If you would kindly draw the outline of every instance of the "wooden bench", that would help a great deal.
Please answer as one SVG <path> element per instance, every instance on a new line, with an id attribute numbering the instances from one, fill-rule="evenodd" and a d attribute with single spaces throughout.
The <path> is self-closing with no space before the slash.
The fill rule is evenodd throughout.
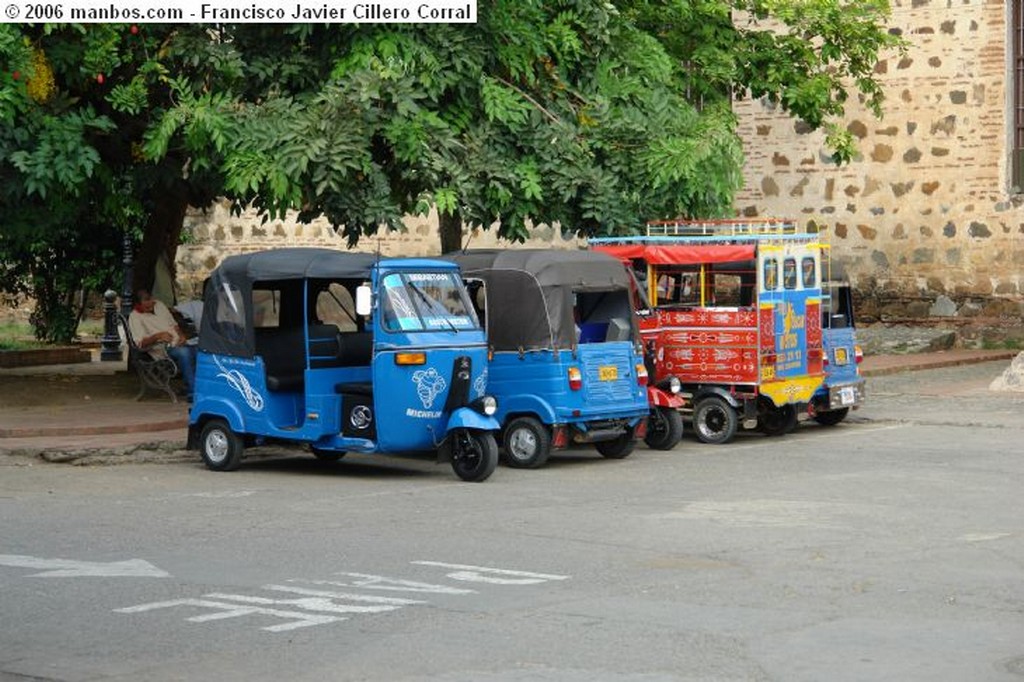
<path id="1" fill-rule="evenodd" d="M 124 335 L 125 345 L 128 350 L 128 367 L 136 373 L 140 382 L 140 389 L 135 399 L 140 401 L 148 388 L 164 391 L 169 395 L 174 403 L 178 402 L 177 396 L 171 384 L 171 380 L 178 374 L 177 365 L 169 358 L 156 358 L 138 346 L 133 337 L 127 317 L 119 315 L 118 320 Z"/>

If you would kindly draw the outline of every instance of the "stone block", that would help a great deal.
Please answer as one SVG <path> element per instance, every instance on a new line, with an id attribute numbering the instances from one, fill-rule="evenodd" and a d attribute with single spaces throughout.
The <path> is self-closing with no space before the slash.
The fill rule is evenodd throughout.
<path id="1" fill-rule="evenodd" d="M 957 306 L 953 300 L 946 296 L 939 294 L 929 309 L 928 315 L 932 317 L 954 317 L 957 313 Z"/>

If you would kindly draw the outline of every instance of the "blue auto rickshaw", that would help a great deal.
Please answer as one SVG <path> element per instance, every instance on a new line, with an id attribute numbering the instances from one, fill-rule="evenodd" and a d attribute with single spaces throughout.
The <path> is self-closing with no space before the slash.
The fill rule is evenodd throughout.
<path id="1" fill-rule="evenodd" d="M 479 250 L 445 255 L 459 265 L 487 334 L 490 351 L 488 387 L 499 403 L 496 415 L 502 426 L 503 461 L 515 468 L 536 468 L 545 464 L 553 448 L 564 448 L 573 443 L 592 443 L 605 458 L 624 458 L 633 451 L 637 439 L 645 436 L 648 415 L 647 372 L 633 312 L 629 275 L 620 263 L 605 254 L 583 251 L 525 249 L 521 250 Z"/>
<path id="2" fill-rule="evenodd" d="M 460 479 L 479 482 L 489 477 L 498 463 L 496 402 L 487 392 L 487 342 L 455 264 L 427 259 L 388 258 L 316 248 L 286 248 L 227 257 L 212 274 L 205 291 L 196 376 L 195 400 L 190 413 L 189 444 L 199 449 L 209 469 L 230 471 L 240 466 L 245 446 L 278 443 L 306 444 L 319 459 L 338 460 L 347 452 L 435 453 L 439 461 L 449 461 Z"/>
<path id="3" fill-rule="evenodd" d="M 809 416 L 818 423 L 827 426 L 834 426 L 846 418 L 851 409 L 858 409 L 865 401 L 865 381 L 858 370 L 864 356 L 856 340 L 853 300 L 851 287 L 840 264 L 827 260 L 823 260 L 822 340 L 825 378 L 824 384 L 814 394 L 808 408 Z"/>

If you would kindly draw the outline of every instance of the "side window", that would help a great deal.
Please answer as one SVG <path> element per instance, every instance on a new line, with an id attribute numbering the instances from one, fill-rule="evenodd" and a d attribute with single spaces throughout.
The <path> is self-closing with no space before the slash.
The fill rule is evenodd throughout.
<path id="1" fill-rule="evenodd" d="M 276 328 L 280 326 L 280 315 L 281 293 L 278 289 L 263 289 L 253 288 L 253 316 L 255 328 Z"/>
<path id="2" fill-rule="evenodd" d="M 793 290 L 797 288 L 797 266 L 795 258 L 785 258 L 783 265 L 783 285 L 786 290 Z"/>
<path id="3" fill-rule="evenodd" d="M 773 258 L 765 260 L 763 264 L 763 291 L 775 291 L 778 287 L 778 262 Z"/>
<path id="4" fill-rule="evenodd" d="M 467 279 L 465 282 L 471 303 L 481 325 L 486 331 L 487 327 L 487 298 L 486 285 L 484 281 L 479 279 Z"/>
<path id="5" fill-rule="evenodd" d="M 817 287 L 817 276 L 815 259 L 811 256 L 804 256 L 801 262 L 801 272 L 803 289 L 809 289 Z"/>
<path id="6" fill-rule="evenodd" d="M 236 342 L 243 340 L 246 323 L 246 315 L 245 304 L 241 291 L 225 280 L 221 280 L 216 289 L 216 295 L 213 301 L 213 309 L 212 324 L 217 334 Z"/>
<path id="7" fill-rule="evenodd" d="M 711 305 L 719 307 L 737 307 L 741 305 L 741 295 L 742 283 L 740 274 L 728 273 L 715 273 L 713 276 L 713 286 L 712 284 L 713 295 Z"/>
<path id="8" fill-rule="evenodd" d="M 316 316 L 323 323 L 336 325 L 340 332 L 349 332 L 358 331 L 357 319 L 355 313 L 355 306 L 351 293 L 340 282 L 333 282 L 325 289 L 321 290 L 317 296 L 316 305 Z"/>

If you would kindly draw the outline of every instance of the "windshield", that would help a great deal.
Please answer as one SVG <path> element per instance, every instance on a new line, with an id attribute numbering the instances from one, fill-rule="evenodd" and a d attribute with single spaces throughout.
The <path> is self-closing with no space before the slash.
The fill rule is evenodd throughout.
<path id="1" fill-rule="evenodd" d="M 479 329 L 479 322 L 470 304 L 466 290 L 457 274 L 449 272 L 422 272 L 418 273 L 390 273 L 381 280 L 381 298 L 382 320 L 384 328 L 391 331 L 422 331 Z"/>

